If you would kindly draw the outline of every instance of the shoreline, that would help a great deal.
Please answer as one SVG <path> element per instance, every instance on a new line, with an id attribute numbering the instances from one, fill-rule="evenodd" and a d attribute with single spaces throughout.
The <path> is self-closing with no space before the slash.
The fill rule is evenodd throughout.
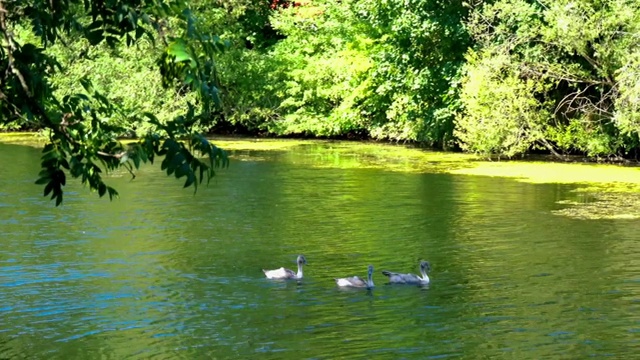
<path id="1" fill-rule="evenodd" d="M 520 159 L 493 161 L 468 153 L 431 150 L 407 144 L 398 144 L 376 141 L 332 140 L 278 138 L 264 138 L 233 136 L 207 136 L 215 145 L 230 152 L 231 167 L 234 161 L 265 161 L 265 153 L 293 150 L 306 152 L 299 165 L 319 168 L 353 170 L 371 169 L 416 174 L 445 174 L 455 176 L 475 176 L 510 179 L 520 182 L 544 185 L 568 185 L 574 187 L 569 198 L 557 199 L 558 209 L 551 211 L 556 214 L 578 219 L 640 219 L 640 165 L 586 162 L 576 156 L 574 161 L 560 161 L 547 155 L 533 155 Z M 35 133 L 0 133 L 0 144 L 12 144 L 22 146 L 42 147 L 44 140 Z M 590 197 L 589 201 L 577 200 L 585 196 Z"/>
<path id="2" fill-rule="evenodd" d="M 394 171 L 418 173 L 446 173 L 460 175 L 468 175 L 513 178 L 518 181 L 534 183 L 588 184 L 586 185 L 628 184 L 640 191 L 640 166 L 636 162 L 626 163 L 598 162 L 586 160 L 579 156 L 571 156 L 570 161 L 558 159 L 552 155 L 538 154 L 531 154 L 515 159 L 504 159 L 494 160 L 463 152 L 437 150 L 408 144 L 369 140 L 303 139 L 216 135 L 206 137 L 215 145 L 225 150 L 239 152 L 288 150 L 299 146 L 320 145 L 329 145 L 326 150 L 318 150 L 335 153 L 348 160 L 342 163 L 312 164 L 321 167 L 355 168 L 382 168 Z M 0 133 L 0 143 L 37 147 L 42 147 L 46 140 L 37 133 L 31 132 Z M 243 160 L 251 158 L 251 154 L 230 154 L 231 158 L 241 156 Z M 118 139 L 125 143 L 137 139 Z"/>
<path id="3" fill-rule="evenodd" d="M 424 151 L 452 154 L 459 154 L 463 156 L 469 156 L 480 161 L 497 162 L 544 162 L 564 164 L 579 164 L 612 165 L 627 167 L 640 167 L 640 159 L 620 158 L 594 158 L 573 154 L 565 155 L 561 158 L 547 152 L 537 153 L 529 153 L 513 158 L 509 158 L 494 156 L 489 157 L 457 150 L 444 150 L 426 146 L 413 142 L 399 142 L 386 140 L 346 138 L 334 138 L 299 136 L 264 136 L 229 134 L 207 134 L 207 139 L 214 143 L 221 142 L 228 146 L 219 146 L 220 148 L 230 150 L 267 150 L 279 147 L 288 147 L 287 142 L 299 144 L 306 143 L 340 143 L 371 144 L 416 149 Z M 38 147 L 45 143 L 45 139 L 36 132 L 20 131 L 6 131 L 0 133 L 0 143 L 25 145 Z M 116 139 L 124 143 L 137 141 L 137 138 L 122 137 Z M 264 146 L 263 144 L 282 142 L 281 146 Z M 255 146 L 247 145 L 254 142 Z"/>

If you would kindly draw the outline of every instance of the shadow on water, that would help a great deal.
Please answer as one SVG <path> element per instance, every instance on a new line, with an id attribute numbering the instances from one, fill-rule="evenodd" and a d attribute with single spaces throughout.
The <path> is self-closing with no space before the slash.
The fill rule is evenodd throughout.
<path id="1" fill-rule="evenodd" d="M 55 208 L 33 183 L 40 151 L 24 147 L 0 145 L 0 224 L 3 236 L 0 248 L 0 358 L 62 358 L 174 359 L 178 358 L 359 359 L 487 358 L 491 357 L 540 358 L 630 357 L 640 345 L 640 248 L 633 221 L 582 221 L 553 215 L 557 200 L 571 190 L 570 186 L 528 184 L 497 178 L 390 172 L 374 169 L 314 167 L 314 159 L 334 156 L 330 147 L 303 147 L 290 151 L 256 152 L 260 161 L 240 160 L 195 194 L 150 166 L 143 168 L 133 182 L 124 174 L 113 174 L 108 180 L 123 196 L 111 203 L 70 182 L 63 207 Z M 419 260 L 430 260 L 432 283 L 427 287 L 388 285 L 380 270 L 417 273 Z M 301 281 L 272 281 L 264 278 L 261 268 L 295 267 L 296 255 L 302 253 L 309 261 Z M 356 275 L 365 277 L 367 264 L 375 264 L 374 289 L 338 289 L 333 278 Z"/>

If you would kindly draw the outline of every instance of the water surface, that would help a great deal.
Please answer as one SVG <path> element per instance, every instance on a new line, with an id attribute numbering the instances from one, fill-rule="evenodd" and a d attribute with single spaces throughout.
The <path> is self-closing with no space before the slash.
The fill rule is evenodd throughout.
<path id="1" fill-rule="evenodd" d="M 0 144 L 0 342 L 0 358 L 89 359 L 185 359 L 208 358 L 313 359 L 540 358 L 571 359 L 594 357 L 630 358 L 640 351 L 640 248 L 638 220 L 578 220 L 553 214 L 572 194 L 570 185 L 527 184 L 504 178 L 391 171 L 327 166 L 351 160 L 335 152 L 331 143 L 312 143 L 287 150 L 236 152 L 232 166 L 195 194 L 153 167 L 144 167 L 133 182 L 125 173 L 116 173 L 108 180 L 123 196 L 111 203 L 73 182 L 67 188 L 64 204 L 58 208 L 41 196 L 42 188 L 33 184 L 38 172 L 39 149 Z M 420 258 L 432 262 L 432 284 L 425 288 L 386 285 L 381 269 L 416 273 Z M 262 276 L 261 268 L 294 267 L 299 252 L 309 259 L 303 282 L 269 281 Z M 368 263 L 376 266 L 373 291 L 336 289 L 333 278 L 354 275 L 365 276 Z"/>

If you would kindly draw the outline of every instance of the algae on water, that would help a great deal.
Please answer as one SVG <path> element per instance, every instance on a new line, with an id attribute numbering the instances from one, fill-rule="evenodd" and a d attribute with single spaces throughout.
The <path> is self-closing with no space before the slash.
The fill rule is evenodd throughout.
<path id="1" fill-rule="evenodd" d="M 41 133 L 27 132 L 10 132 L 6 133 L 0 133 L 0 143 L 23 145 L 29 146 L 40 147 L 44 146 L 47 139 Z"/>

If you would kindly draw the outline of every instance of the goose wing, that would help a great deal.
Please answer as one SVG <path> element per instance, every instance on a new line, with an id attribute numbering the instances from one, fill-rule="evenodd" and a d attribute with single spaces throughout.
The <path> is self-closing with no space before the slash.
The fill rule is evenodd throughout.
<path id="1" fill-rule="evenodd" d="M 349 287 L 365 287 L 367 286 L 366 281 L 361 278 L 357 276 L 352 276 L 354 277 L 340 278 L 335 279 L 336 282 L 338 286 Z"/>
<path id="2" fill-rule="evenodd" d="M 408 284 L 412 284 L 421 283 L 422 279 L 416 275 L 410 273 L 408 274 L 397 273 L 386 271 L 382 271 L 382 274 L 388 277 L 390 283 Z"/>
<path id="3" fill-rule="evenodd" d="M 296 273 L 289 269 L 287 269 L 283 267 L 281 267 L 281 268 L 273 270 L 267 270 L 263 269 L 263 271 L 266 277 L 270 279 L 289 279 L 294 278 L 296 277 Z"/>

